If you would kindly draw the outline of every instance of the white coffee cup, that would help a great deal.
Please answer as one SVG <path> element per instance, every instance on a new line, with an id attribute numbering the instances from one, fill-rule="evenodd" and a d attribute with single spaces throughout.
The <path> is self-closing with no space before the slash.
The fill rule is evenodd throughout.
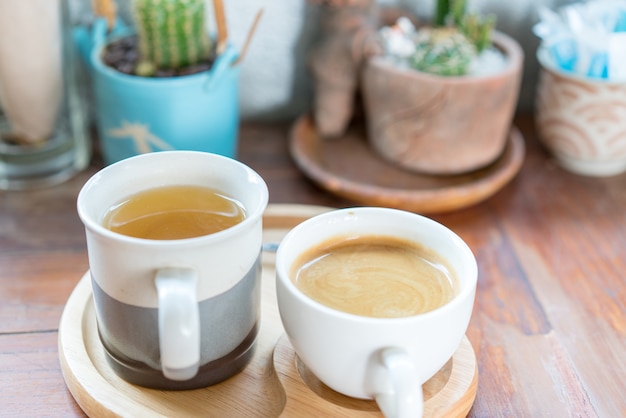
<path id="1" fill-rule="evenodd" d="M 467 329 L 473 306 L 477 282 L 477 264 L 470 248 L 454 232 L 437 222 L 423 216 L 395 209 L 362 207 L 332 211 L 309 219 L 292 229 L 281 242 L 276 256 L 277 298 L 281 319 L 290 342 L 299 358 L 321 381 L 332 389 L 350 397 L 376 400 L 385 417 L 421 417 L 423 412 L 423 396 L 421 386 L 446 364 L 457 349 Z M 434 310 L 413 316 L 396 318 L 375 318 L 355 315 L 327 307 L 305 295 L 297 288 L 290 276 L 292 268 L 300 256 L 308 250 L 332 238 L 338 237 L 383 235 L 412 241 L 433 250 L 445 258 L 455 271 L 458 282 L 458 292 L 451 301 Z"/>
<path id="2" fill-rule="evenodd" d="M 109 362 L 115 372 L 127 381 L 144 386 L 163 389 L 188 389 L 207 386 L 225 379 L 240 371 L 251 358 L 259 326 L 260 298 L 260 254 L 262 243 L 262 216 L 268 201 L 267 185 L 256 172 L 236 160 L 209 153 L 190 151 L 167 151 L 146 154 L 126 159 L 104 168 L 89 179 L 80 192 L 77 203 L 78 213 L 85 226 L 90 269 L 99 334 Z M 212 234 L 192 238 L 171 240 L 154 240 L 131 237 L 114 232 L 104 227 L 102 221 L 107 210 L 129 196 L 145 190 L 172 185 L 203 186 L 217 190 L 240 202 L 245 210 L 245 219 L 232 227 Z"/>

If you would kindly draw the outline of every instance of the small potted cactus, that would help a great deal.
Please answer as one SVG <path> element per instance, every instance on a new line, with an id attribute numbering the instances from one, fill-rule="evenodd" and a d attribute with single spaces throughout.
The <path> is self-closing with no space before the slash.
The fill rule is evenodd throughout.
<path id="1" fill-rule="evenodd" d="M 495 18 L 491 16 L 483 17 L 466 12 L 466 0 L 437 0 L 433 26 L 414 28 L 407 19 L 399 19 L 395 26 L 381 28 L 383 50 L 395 49 L 396 55 L 381 54 L 370 57 L 364 63 L 361 85 L 367 122 L 367 135 L 373 149 L 384 158 L 408 170 L 435 175 L 449 175 L 465 173 L 485 167 L 496 160 L 502 153 L 507 143 L 521 83 L 523 52 L 518 43 L 507 35 L 494 30 Z"/>
<path id="2" fill-rule="evenodd" d="M 238 51 L 226 41 L 222 1 L 213 0 L 218 30 L 216 38 L 209 36 L 206 20 L 206 0 L 131 0 L 134 29 L 125 26 L 116 15 L 115 3 L 110 0 L 98 0 L 94 9 L 102 18 L 95 21 L 91 33 L 91 48 L 89 60 L 92 69 L 97 127 L 103 160 L 107 164 L 141 153 L 173 149 L 199 150 L 234 157 L 236 153 L 239 118 L 238 95 L 239 76 Z"/>

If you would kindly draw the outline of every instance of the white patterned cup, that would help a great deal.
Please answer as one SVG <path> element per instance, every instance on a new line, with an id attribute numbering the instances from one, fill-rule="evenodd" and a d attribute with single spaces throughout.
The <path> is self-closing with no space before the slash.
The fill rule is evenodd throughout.
<path id="1" fill-rule="evenodd" d="M 541 66 L 535 109 L 535 119 L 540 140 L 554 156 L 559 164 L 566 169 L 577 174 L 591 176 L 607 176 L 616 175 L 626 171 L 626 81 L 616 82 L 588 78 L 565 72 L 557 68 L 544 48 L 540 47 L 536 53 Z"/>

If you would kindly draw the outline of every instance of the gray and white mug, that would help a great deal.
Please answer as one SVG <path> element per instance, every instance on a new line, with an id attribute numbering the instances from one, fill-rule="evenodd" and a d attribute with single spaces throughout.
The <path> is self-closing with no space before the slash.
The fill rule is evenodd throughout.
<path id="1" fill-rule="evenodd" d="M 262 242 L 262 216 L 268 201 L 268 190 L 264 181 L 256 172 L 238 161 L 214 154 L 190 151 L 167 151 L 146 154 L 126 159 L 104 168 L 87 181 L 78 195 L 77 212 L 85 226 L 90 269 L 99 335 L 108 361 L 115 373 L 128 382 L 147 387 L 170 390 L 193 389 L 217 383 L 241 371 L 251 359 L 259 326 L 261 283 L 260 253 Z M 191 238 L 167 240 L 137 238 L 116 233 L 102 225 L 106 211 L 125 198 L 149 189 L 174 185 L 202 186 L 220 191 L 241 203 L 246 214 L 242 222 L 218 232 Z"/>

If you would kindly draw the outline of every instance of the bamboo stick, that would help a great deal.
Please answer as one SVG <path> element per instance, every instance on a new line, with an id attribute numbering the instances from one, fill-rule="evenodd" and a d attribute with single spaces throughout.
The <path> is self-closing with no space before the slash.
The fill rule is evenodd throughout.
<path id="1" fill-rule="evenodd" d="M 227 24 L 225 16 L 224 5 L 222 0 L 213 0 L 214 9 L 216 21 L 217 31 L 217 55 L 220 55 L 226 48 L 227 41 L 228 37 L 228 31 Z"/>
<path id="2" fill-rule="evenodd" d="M 264 10 L 260 9 L 257 13 L 250 29 L 246 38 L 244 45 L 240 54 L 238 58 L 233 62 L 232 66 L 238 65 L 244 58 L 247 52 L 250 43 L 255 32 L 259 22 L 263 14 Z"/>
<path id="3" fill-rule="evenodd" d="M 104 17 L 107 22 L 107 27 L 109 31 L 115 26 L 115 22 L 117 14 L 117 6 L 115 0 L 92 0 L 92 6 L 94 15 L 100 17 Z"/>

